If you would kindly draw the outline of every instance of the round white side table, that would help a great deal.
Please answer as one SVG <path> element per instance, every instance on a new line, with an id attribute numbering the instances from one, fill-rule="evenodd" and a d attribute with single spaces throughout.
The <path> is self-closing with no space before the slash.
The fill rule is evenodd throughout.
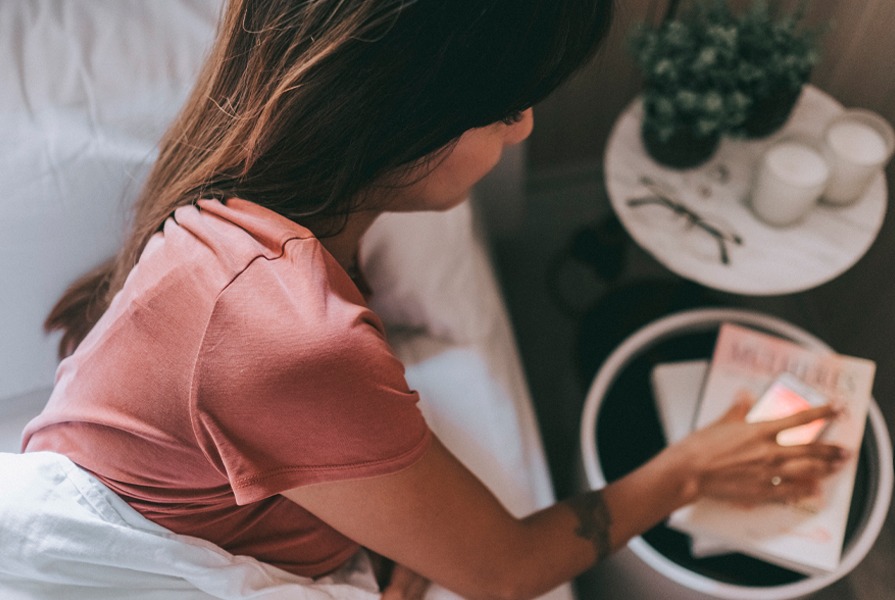
<path id="1" fill-rule="evenodd" d="M 659 262 L 676 274 L 711 288 L 737 294 L 763 296 L 787 294 L 807 290 L 837 277 L 857 262 L 869 248 L 879 232 L 886 211 L 887 185 L 882 170 L 859 202 L 847 207 L 835 207 L 821 203 L 796 225 L 780 228 L 767 225 L 755 217 L 748 204 L 754 168 L 765 149 L 781 136 L 794 133 L 818 137 L 828 121 L 844 109 L 837 101 L 817 88 L 809 85 L 805 89 L 787 124 L 777 134 L 758 140 L 723 139 L 715 155 L 705 164 L 695 169 L 675 170 L 661 166 L 649 157 L 641 141 L 642 104 L 639 100 L 633 101 L 617 120 L 608 140 L 604 163 L 607 190 L 613 209 L 632 238 Z M 655 205 L 630 206 L 627 200 L 651 194 L 641 181 L 645 176 L 671 191 L 682 204 L 706 221 L 740 237 L 743 244 L 726 244 L 730 262 L 726 265 L 719 259 L 718 241 L 701 228 L 692 226 L 666 208 Z"/>
<path id="2" fill-rule="evenodd" d="M 832 573 L 797 578 L 789 582 L 772 585 L 749 585 L 728 582 L 674 560 L 640 536 L 630 540 L 627 549 L 612 557 L 604 565 L 609 572 L 595 585 L 611 598 L 614 590 L 625 589 L 628 597 L 661 597 L 667 599 L 721 598 L 732 600 L 790 600 L 816 592 L 847 575 L 863 560 L 880 534 L 892 499 L 893 483 L 892 442 L 883 416 L 875 401 L 871 401 L 861 455 L 866 467 L 865 501 L 858 511 L 858 518 L 852 534 L 847 537 L 839 567 Z M 762 313 L 738 309 L 701 308 L 677 313 L 656 320 L 633 333 L 614 350 L 600 368 L 588 392 L 581 421 L 580 446 L 586 484 L 590 489 L 600 489 L 608 483 L 598 449 L 598 419 L 612 387 L 637 360 L 646 356 L 658 346 L 692 335 L 712 334 L 726 321 L 754 328 L 798 342 L 808 347 L 826 351 L 831 350 L 824 342 L 790 323 Z"/>

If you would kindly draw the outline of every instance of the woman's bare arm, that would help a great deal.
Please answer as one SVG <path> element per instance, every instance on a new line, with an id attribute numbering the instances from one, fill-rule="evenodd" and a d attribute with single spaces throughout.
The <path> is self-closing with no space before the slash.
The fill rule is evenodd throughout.
<path id="1" fill-rule="evenodd" d="M 779 430 L 832 414 L 829 408 L 816 409 L 778 421 L 746 425 L 742 420 L 748 406 L 736 406 L 719 422 L 666 449 L 640 468 L 600 490 L 585 493 L 520 519 L 510 515 L 488 489 L 436 440 L 421 459 L 403 471 L 385 476 L 299 487 L 284 494 L 352 539 L 467 598 L 532 598 L 580 574 L 630 539 L 655 525 L 676 509 L 703 495 L 753 500 L 808 493 L 819 478 L 832 471 L 842 458 L 839 448 L 818 443 L 799 448 L 782 448 L 773 440 Z M 801 485 L 784 488 L 764 485 L 782 467 Z"/>

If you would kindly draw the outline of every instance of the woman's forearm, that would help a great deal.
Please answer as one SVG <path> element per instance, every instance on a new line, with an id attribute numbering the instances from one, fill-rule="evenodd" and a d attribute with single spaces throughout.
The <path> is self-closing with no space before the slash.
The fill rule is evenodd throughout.
<path id="1" fill-rule="evenodd" d="M 721 420 L 661 452 L 642 466 L 598 491 L 587 492 L 534 514 L 521 522 L 535 533 L 528 537 L 530 557 L 517 572 L 523 577 L 514 597 L 532 597 L 545 591 L 540 576 L 549 573 L 571 578 L 586 570 L 632 538 L 650 529 L 677 509 L 703 496 L 753 503 L 798 497 L 810 491 L 813 483 L 835 471 L 847 455 L 838 447 L 820 443 L 796 447 L 782 447 L 776 443 L 777 432 L 833 415 L 831 407 L 823 407 L 773 422 L 749 425 L 743 421 L 751 403 L 744 400 L 736 403 Z M 774 473 L 787 472 L 787 477 L 803 483 L 789 487 L 767 485 Z"/>
<path id="2" fill-rule="evenodd" d="M 529 529 L 531 548 L 528 555 L 532 558 L 518 568 L 520 589 L 513 593 L 515 597 L 534 597 L 548 590 L 559 582 L 576 577 L 627 543 L 630 539 L 647 531 L 665 518 L 672 512 L 692 500 L 694 491 L 692 471 L 688 468 L 678 450 L 665 450 L 650 461 L 622 478 L 601 489 L 580 494 L 522 519 L 522 524 Z M 555 581 L 546 581 L 542 576 L 549 572 L 555 574 Z"/>
<path id="3" fill-rule="evenodd" d="M 681 494 L 687 476 L 667 451 L 622 479 L 599 491 L 588 492 L 519 519 L 509 514 L 499 501 L 436 440 L 424 457 L 412 467 L 389 476 L 296 488 L 286 495 L 355 540 L 467 598 L 512 600 L 535 597 L 577 576 L 632 537 L 648 529 L 685 501 Z"/>
<path id="4" fill-rule="evenodd" d="M 766 485 L 784 467 L 789 476 L 810 483 L 833 471 L 844 455 L 838 447 L 815 443 L 801 448 L 779 446 L 775 440 L 778 431 L 832 415 L 830 409 L 816 409 L 775 422 L 748 424 L 741 419 L 749 407 L 738 405 L 720 421 L 667 448 L 639 468 L 598 491 L 588 492 L 520 519 L 510 515 L 497 498 L 436 439 L 418 462 L 399 472 L 379 477 L 318 484 L 290 490 L 284 494 L 347 536 L 468 598 L 501 599 L 533 598 L 582 573 L 633 537 L 645 532 L 680 507 L 704 495 L 759 502 L 810 489 L 808 485 L 790 488 Z"/>

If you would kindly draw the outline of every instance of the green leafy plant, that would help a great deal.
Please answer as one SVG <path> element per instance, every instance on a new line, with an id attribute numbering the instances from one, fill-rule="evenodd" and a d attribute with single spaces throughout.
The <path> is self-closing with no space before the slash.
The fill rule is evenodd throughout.
<path id="1" fill-rule="evenodd" d="M 742 14 L 735 14 L 724 0 L 694 2 L 680 16 L 666 21 L 657 28 L 638 26 L 631 38 L 631 51 L 643 74 L 644 131 L 661 142 L 668 142 L 683 131 L 695 138 L 707 138 L 737 131 L 747 122 L 755 108 L 762 100 L 782 91 L 798 91 L 807 80 L 819 56 L 816 47 L 817 32 L 800 27 L 804 12 L 802 8 L 790 15 L 778 15 L 765 0 L 757 0 Z"/>
<path id="2" fill-rule="evenodd" d="M 738 87 L 751 97 L 759 97 L 775 91 L 781 87 L 791 89 L 800 87 L 807 81 L 820 56 L 817 47 L 820 30 L 806 28 L 801 25 L 806 6 L 802 3 L 792 15 L 776 15 L 766 0 L 757 0 L 735 21 L 738 32 L 739 67 L 736 73 Z"/>
<path id="3" fill-rule="evenodd" d="M 738 46 L 738 32 L 728 7 L 722 2 L 698 4 L 683 17 L 667 21 L 658 28 L 639 27 L 631 38 L 631 48 L 644 77 L 643 97 L 645 116 L 644 128 L 664 143 L 682 130 L 697 138 L 707 138 L 727 132 L 730 122 L 740 122 L 745 118 L 750 99 L 737 88 L 735 79 L 731 75 L 739 63 Z"/>
<path id="4" fill-rule="evenodd" d="M 749 113 L 741 124 L 733 124 L 732 131 L 737 133 L 756 134 L 765 134 L 783 124 L 820 57 L 818 46 L 821 30 L 804 27 L 805 2 L 801 4 L 792 14 L 777 14 L 766 0 L 757 0 L 736 21 L 738 33 L 739 63 L 735 73 L 737 86 L 750 100 Z"/>

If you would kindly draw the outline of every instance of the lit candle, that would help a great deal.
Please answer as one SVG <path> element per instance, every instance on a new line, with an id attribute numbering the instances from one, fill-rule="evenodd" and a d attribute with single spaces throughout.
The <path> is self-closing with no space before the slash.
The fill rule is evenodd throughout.
<path id="1" fill-rule="evenodd" d="M 829 203 L 843 205 L 853 202 L 862 196 L 873 179 L 889 159 L 895 146 L 895 136 L 890 125 L 884 119 L 873 113 L 861 110 L 849 110 L 834 119 L 826 128 L 825 141 L 828 149 L 827 153 L 832 169 L 830 181 L 824 195 L 824 200 Z"/>
<path id="2" fill-rule="evenodd" d="M 825 188 L 829 178 L 830 170 L 820 148 L 813 142 L 804 138 L 786 137 L 771 146 L 763 155 L 757 171 L 751 198 L 751 206 L 758 217 L 771 225 L 780 226 L 790 225 L 800 221 L 815 204 Z"/>

